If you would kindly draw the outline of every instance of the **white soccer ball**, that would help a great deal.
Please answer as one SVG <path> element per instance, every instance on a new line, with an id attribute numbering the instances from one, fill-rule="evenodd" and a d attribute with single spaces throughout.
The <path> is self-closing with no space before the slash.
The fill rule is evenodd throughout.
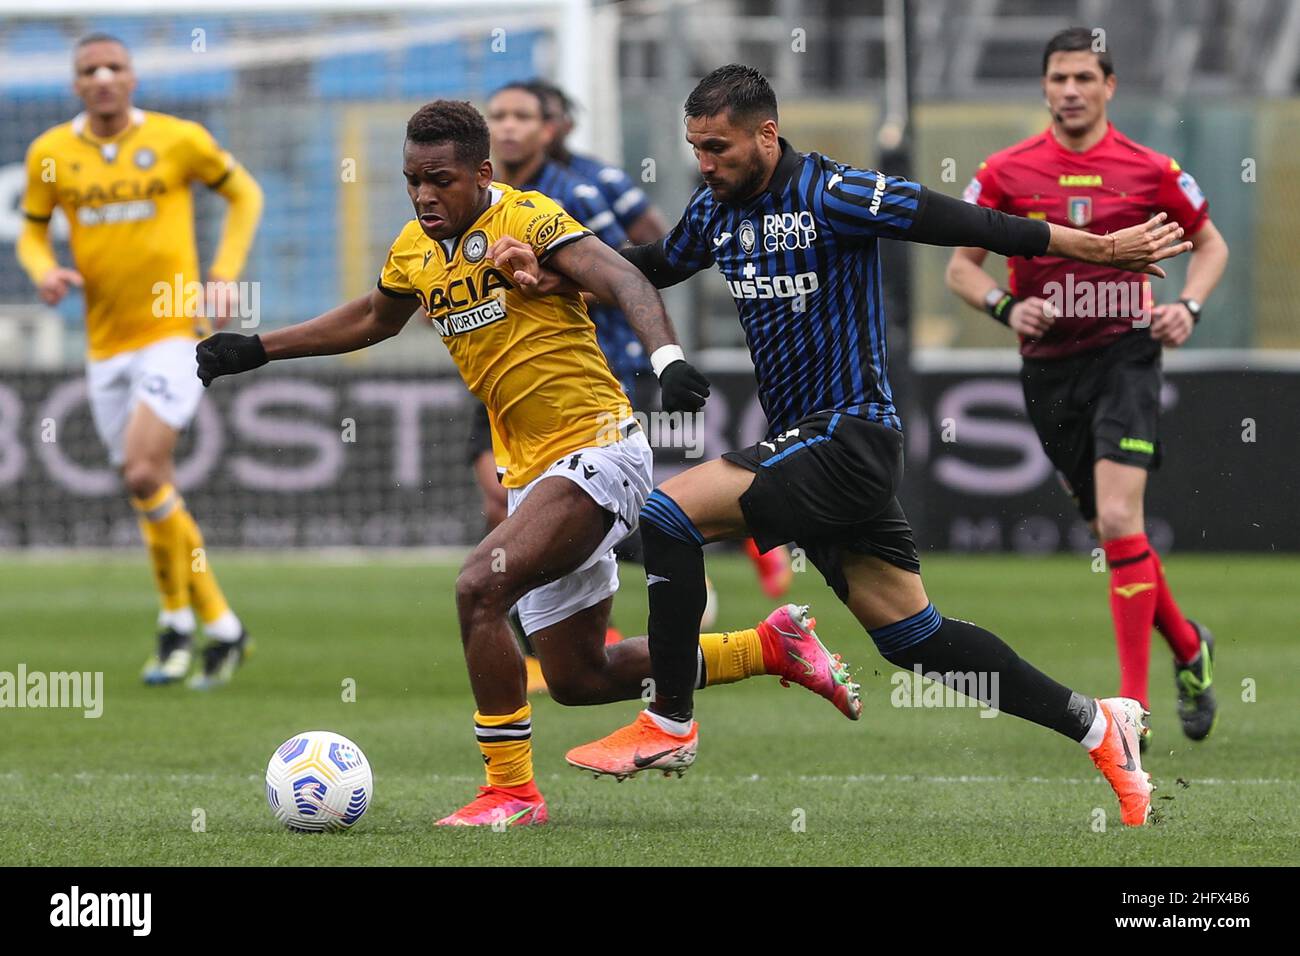
<path id="1" fill-rule="evenodd" d="M 369 762 L 360 749 L 346 737 L 329 731 L 307 731 L 293 736 L 283 743 L 271 757 L 266 774 L 266 796 L 277 820 L 292 830 L 302 832 L 349 829 L 364 814 L 373 796 L 373 777 Z"/>

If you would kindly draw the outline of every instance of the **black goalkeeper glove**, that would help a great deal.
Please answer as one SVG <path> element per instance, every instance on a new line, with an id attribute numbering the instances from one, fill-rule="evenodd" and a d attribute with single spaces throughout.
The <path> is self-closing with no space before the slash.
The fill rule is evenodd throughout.
<path id="1" fill-rule="evenodd" d="M 677 359 L 665 367 L 659 376 L 661 388 L 661 402 L 663 410 L 667 412 L 695 412 L 702 408 L 710 392 L 710 383 L 700 372 L 683 359 Z"/>
<path id="2" fill-rule="evenodd" d="M 196 348 L 198 367 L 197 374 L 206 389 L 217 376 L 235 374 L 258 368 L 268 363 L 269 360 L 259 335 L 245 336 L 237 333 L 219 332 L 201 341 Z"/>

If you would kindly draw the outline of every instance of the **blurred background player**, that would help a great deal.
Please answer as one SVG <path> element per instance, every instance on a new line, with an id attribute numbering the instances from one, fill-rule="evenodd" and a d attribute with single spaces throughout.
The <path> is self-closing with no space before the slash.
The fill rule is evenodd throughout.
<path id="1" fill-rule="evenodd" d="M 986 250 L 964 247 L 954 252 L 947 271 L 948 285 L 970 305 L 984 310 L 1018 334 L 1023 364 L 1021 376 L 1028 413 L 1045 452 L 1071 489 L 1079 509 L 1105 550 L 1110 576 L 1110 606 L 1119 656 L 1120 696 L 1137 699 L 1148 709 L 1148 675 L 1153 622 L 1173 651 L 1180 720 L 1185 734 L 1195 741 L 1207 737 L 1218 712 L 1212 688 L 1214 645 L 1210 630 L 1184 617 L 1169 588 L 1158 556 L 1144 532 L 1144 498 L 1148 472 L 1160 466 L 1159 420 L 1162 347 L 1176 348 L 1187 342 L 1207 298 L 1225 271 L 1229 248 L 1208 215 L 1208 204 L 1195 180 L 1172 159 L 1131 140 L 1112 126 L 1106 112 L 1117 83 L 1110 52 L 1094 52 L 1092 30 L 1074 27 L 1050 38 L 1043 56 L 1043 91 L 1052 122 L 1048 129 L 986 159 L 967 188 L 964 199 L 981 206 L 1108 234 L 1162 211 L 1183 227 L 1193 249 L 1178 301 L 1153 307 L 1150 280 L 1109 268 L 1050 257 L 1010 260 L 1010 291 L 1001 289 L 983 267 Z M 1062 289 L 1093 295 L 1097 309 L 1085 309 L 1060 296 Z M 1102 294 L 1115 288 L 1132 292 L 1121 297 Z"/>
<path id="2" fill-rule="evenodd" d="M 637 245 L 659 240 L 668 233 L 668 223 L 645 194 L 620 167 L 608 164 L 593 156 L 572 152 L 567 145 L 567 138 L 574 128 L 576 104 L 560 87 L 541 79 L 534 79 L 527 84 L 542 96 L 550 139 L 547 151 L 551 159 L 566 167 L 597 188 L 612 210 L 630 241 Z"/>
<path id="3" fill-rule="evenodd" d="M 539 78 L 522 84 L 537 96 L 541 111 L 543 149 L 549 165 L 560 167 L 601 198 L 623 235 L 619 246 L 657 240 L 667 233 L 666 223 L 644 194 L 621 169 L 589 156 L 571 153 L 564 141 L 573 128 L 572 100 L 558 87 Z M 656 396 L 655 380 L 643 348 L 622 314 L 597 302 L 589 301 L 588 308 L 597 327 L 598 341 L 613 371 L 637 409 L 649 409 Z"/>
<path id="4" fill-rule="evenodd" d="M 611 248 L 619 249 L 629 244 L 629 237 L 598 186 L 551 157 L 549 150 L 556 127 L 547 114 L 547 98 L 538 83 L 520 82 L 500 87 L 489 99 L 486 113 L 491 134 L 492 151 L 499 180 L 524 191 L 535 190 L 551 198 Z M 634 408 L 645 408 L 654 397 L 655 382 L 641 344 L 620 310 L 589 300 L 587 308 L 597 331 L 597 340 L 608 363 Z"/>
<path id="5" fill-rule="evenodd" d="M 151 560 L 161 603 L 157 652 L 142 672 L 146 684 L 180 681 L 190 670 L 197 614 L 210 641 L 190 686 L 201 689 L 227 681 L 246 653 L 248 635 L 225 599 L 205 553 L 202 534 L 174 486 L 174 451 L 178 435 L 193 419 L 202 391 L 195 376 L 194 344 L 208 320 L 190 305 L 192 284 L 201 280 L 194 235 L 191 184 L 199 181 L 230 203 L 221 242 L 208 274 L 209 281 L 234 284 L 254 236 L 263 200 L 256 181 L 199 124 L 133 107 L 136 77 L 126 45 L 108 34 L 90 34 L 74 50 L 74 90 L 85 111 L 39 136 L 29 147 L 23 210 L 26 222 L 17 246 L 18 258 L 46 305 L 56 305 L 74 286 L 85 289 L 88 392 L 95 427 L 130 495 Z M 59 266 L 49 236 L 49 222 L 56 207 L 67 216 L 74 269 Z M 224 326 L 226 307 L 218 295 L 216 322 Z"/>

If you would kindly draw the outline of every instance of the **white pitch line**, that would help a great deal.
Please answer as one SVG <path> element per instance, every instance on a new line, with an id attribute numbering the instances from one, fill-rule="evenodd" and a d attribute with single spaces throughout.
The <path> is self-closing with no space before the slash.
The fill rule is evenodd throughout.
<path id="1" fill-rule="evenodd" d="M 795 779 L 801 782 L 892 783 L 975 784 L 1010 783 L 1065 784 L 1069 785 L 1100 784 L 1105 782 L 1100 776 L 1088 778 L 1063 778 L 960 775 L 953 776 L 864 774 L 860 775 L 801 775 Z M 1300 785 L 1300 779 L 1292 780 L 1277 778 L 1200 778 L 1190 779 L 1183 777 L 1189 785 Z M 1168 782 L 1169 778 L 1153 773 L 1154 782 Z"/>

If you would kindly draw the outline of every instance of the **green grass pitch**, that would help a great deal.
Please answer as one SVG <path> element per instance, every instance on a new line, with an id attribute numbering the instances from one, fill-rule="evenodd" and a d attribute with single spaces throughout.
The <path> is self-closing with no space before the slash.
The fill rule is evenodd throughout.
<path id="1" fill-rule="evenodd" d="M 452 602 L 455 563 L 379 557 L 353 563 L 216 555 L 215 568 L 258 645 L 233 684 L 210 694 L 141 685 L 137 674 L 150 649 L 154 599 L 143 557 L 0 561 L 0 671 L 104 671 L 104 712 L 98 720 L 70 710 L 0 710 L 0 860 L 16 865 L 515 864 L 1264 865 L 1300 863 L 1294 826 L 1300 798 L 1299 646 L 1295 638 L 1296 558 L 1174 555 L 1166 567 L 1184 609 L 1216 629 L 1221 720 L 1211 740 L 1193 745 L 1178 730 L 1168 649 L 1154 637 L 1152 667 L 1155 745 L 1145 760 L 1157 783 L 1158 824 L 1133 832 L 1120 826 L 1117 803 L 1079 746 L 1009 716 L 981 717 L 975 709 L 905 709 L 891 706 L 890 668 L 812 570 L 797 576 L 791 599 L 812 603 L 824 642 L 847 657 L 865 688 L 865 713 L 856 725 L 801 688 L 783 689 L 770 677 L 699 693 L 702 745 L 696 766 L 682 779 L 595 780 L 563 764 L 564 750 L 615 728 L 636 714 L 636 702 L 576 710 L 534 697 L 535 766 L 552 815 L 550 826 L 497 832 L 434 830 L 430 821 L 468 800 L 482 777 Z M 1087 557 L 1018 558 L 977 556 L 927 559 L 926 584 L 939 611 L 988 625 L 1055 678 L 1088 693 L 1113 693 L 1117 679 L 1104 576 L 1091 573 Z M 353 833 L 318 836 L 282 832 L 266 807 L 261 777 L 270 754 L 289 735 L 307 729 L 334 729 L 359 743 L 375 767 L 376 797 Z M 770 610 L 745 559 L 721 554 L 708 563 L 721 599 L 721 627 L 748 626 Z M 641 572 L 629 566 L 614 611 L 624 633 L 643 633 L 646 609 Z M 346 678 L 355 680 L 356 702 L 342 700 Z"/>

